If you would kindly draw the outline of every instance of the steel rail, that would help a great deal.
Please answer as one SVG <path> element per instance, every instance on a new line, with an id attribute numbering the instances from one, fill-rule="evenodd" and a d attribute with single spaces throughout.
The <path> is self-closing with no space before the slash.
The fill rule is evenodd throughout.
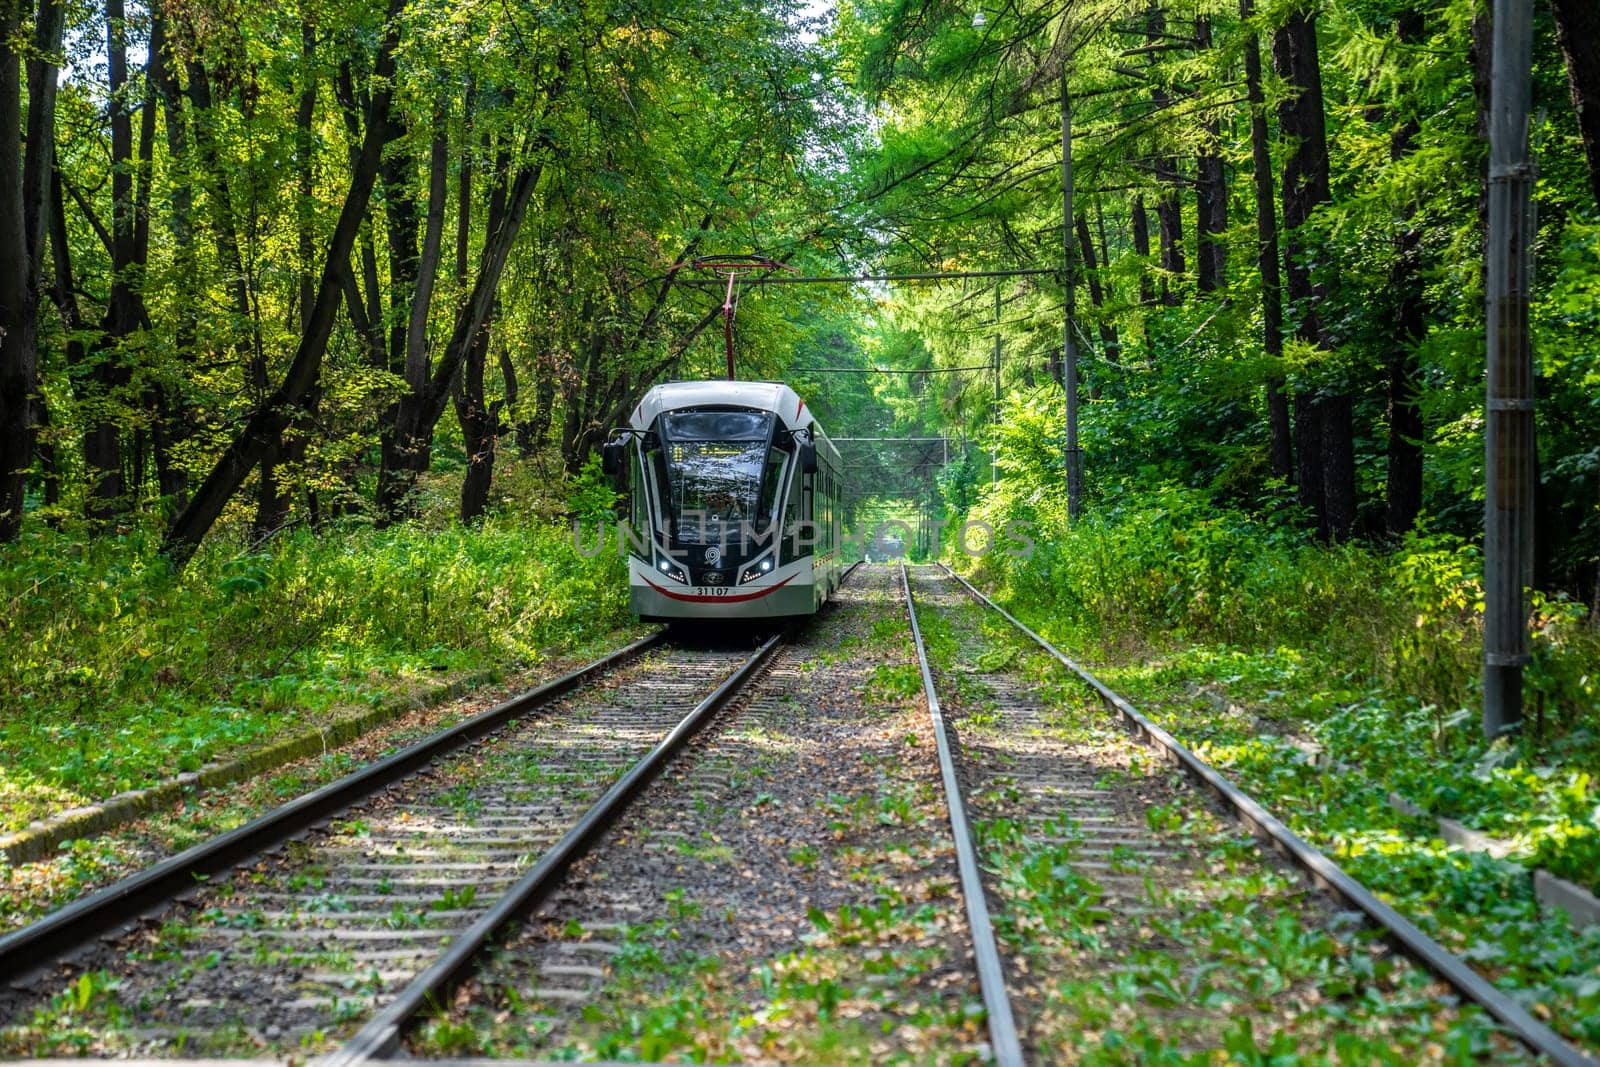
<path id="1" fill-rule="evenodd" d="M 1159 747 L 1192 778 L 1212 791 L 1242 823 L 1267 840 L 1313 881 L 1349 906 L 1361 911 L 1407 954 L 1468 999 L 1480 1006 L 1532 1051 L 1563 1067 L 1597 1067 L 1600 1063 L 1536 1019 L 1531 1014 L 1343 870 L 1319 849 L 1307 842 L 1166 731 L 1139 712 L 1133 705 L 942 562 L 939 566 L 976 599 L 994 610 L 1094 690 L 1133 732 Z"/>
<path id="2" fill-rule="evenodd" d="M 588 664 L 512 698 L 379 761 L 287 803 L 235 829 L 212 838 L 112 884 L 0 938 L 0 980 L 15 979 L 32 972 L 176 898 L 210 876 L 235 867 L 402 778 L 423 765 L 534 710 L 603 673 L 632 660 L 664 641 L 665 631 L 658 631 Z"/>
<path id="3" fill-rule="evenodd" d="M 340 1067 L 394 1057 L 407 1028 L 424 1009 L 446 1003 L 448 993 L 470 976 L 480 952 L 502 928 L 537 905 L 557 884 L 571 863 L 588 851 L 638 794 L 704 725 L 707 720 L 738 695 L 762 669 L 788 634 L 775 634 L 694 709 L 626 775 L 613 785 L 541 859 L 499 899 L 494 907 L 451 943 L 446 952 L 408 985 L 341 1048 L 317 1060 L 319 1067 Z M 841 587 L 861 564 L 859 560 L 845 569 L 840 581 Z"/>
<path id="4" fill-rule="evenodd" d="M 957 862 L 973 945 L 976 968 L 986 1010 L 993 1061 L 1001 1067 L 1021 1067 L 1025 1063 L 1004 977 L 1004 973 L 986 901 L 985 891 L 944 721 L 914 604 L 906 565 L 902 562 L 899 569 L 922 681 L 930 713 L 957 856 Z"/>
<path id="5" fill-rule="evenodd" d="M 679 722 L 659 743 L 587 810 L 577 823 L 473 925 L 453 940 L 446 951 L 418 976 L 338 1050 L 318 1060 L 320 1067 L 343 1067 L 375 1059 L 388 1059 L 399 1051 L 405 1028 L 428 1007 L 447 1004 L 449 993 L 470 975 L 480 952 L 502 928 L 531 909 L 558 884 L 571 862 L 585 853 L 627 808 L 629 803 L 718 711 L 734 699 L 767 663 L 786 637 L 786 631 L 773 636 Z"/>

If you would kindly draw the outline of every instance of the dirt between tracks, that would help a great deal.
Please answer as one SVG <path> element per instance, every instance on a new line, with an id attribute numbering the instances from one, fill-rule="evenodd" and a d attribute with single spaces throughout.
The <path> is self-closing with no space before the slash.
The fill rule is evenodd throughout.
<path id="1" fill-rule="evenodd" d="M 831 609 L 782 653 L 766 680 L 642 800 L 480 977 L 460 994 L 451 1012 L 420 1027 L 412 1046 L 416 1054 L 768 1061 L 862 1062 L 904 1057 L 921 1062 L 961 1062 L 980 1055 L 985 1036 L 934 747 L 893 570 L 873 568 L 858 574 Z"/>

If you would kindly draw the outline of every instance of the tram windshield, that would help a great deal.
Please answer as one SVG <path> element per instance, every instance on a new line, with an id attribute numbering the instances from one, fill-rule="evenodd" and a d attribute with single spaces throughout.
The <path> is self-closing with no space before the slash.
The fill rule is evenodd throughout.
<path id="1" fill-rule="evenodd" d="M 763 531 L 771 522 L 786 453 L 770 448 L 773 414 L 746 410 L 699 410 L 664 414 L 662 421 L 671 527 L 680 543 L 732 545 L 740 537 L 741 523 L 753 531 Z"/>

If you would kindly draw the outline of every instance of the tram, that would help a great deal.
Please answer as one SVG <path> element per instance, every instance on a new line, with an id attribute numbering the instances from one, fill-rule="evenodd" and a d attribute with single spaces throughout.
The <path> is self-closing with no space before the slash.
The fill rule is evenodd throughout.
<path id="1" fill-rule="evenodd" d="M 648 622 L 672 622 L 783 618 L 815 613 L 841 582 L 842 468 L 839 455 L 799 396 L 782 382 L 688 381 L 656 385 L 638 402 L 627 427 L 615 429 L 603 449 L 603 468 L 625 498 L 631 610 Z"/>

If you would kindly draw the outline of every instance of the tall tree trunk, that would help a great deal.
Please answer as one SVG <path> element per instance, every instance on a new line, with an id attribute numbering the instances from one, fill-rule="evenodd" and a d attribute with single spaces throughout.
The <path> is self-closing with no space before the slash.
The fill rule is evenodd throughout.
<path id="1" fill-rule="evenodd" d="M 462 427 L 467 454 L 467 466 L 461 490 L 459 518 L 464 525 L 476 521 L 486 510 L 492 479 L 499 419 L 499 405 L 491 406 L 485 402 L 485 383 L 486 353 L 490 337 L 490 322 L 486 321 L 465 360 L 459 388 L 455 395 L 457 414 Z"/>
<path id="2" fill-rule="evenodd" d="M 299 331 L 303 335 L 309 328 L 315 293 L 315 147 L 314 124 L 318 91 L 315 26 L 303 12 L 301 23 L 301 56 L 300 91 L 296 115 L 295 143 L 297 179 L 296 219 L 298 272 L 296 298 Z M 304 425 L 293 425 L 286 431 L 282 446 L 283 460 L 295 471 L 303 465 L 310 441 Z M 306 506 L 313 525 L 320 520 L 320 507 L 316 490 L 306 489 Z M 288 518 L 290 507 L 288 493 L 280 494 L 277 520 L 280 525 Z M 314 419 L 322 390 L 318 385 L 307 398 L 306 411 Z"/>
<path id="3" fill-rule="evenodd" d="M 480 337 L 492 315 L 502 274 L 541 176 L 548 142 L 530 144 L 527 150 L 536 154 L 519 167 L 505 197 L 503 215 L 490 220 L 473 285 L 457 310 L 450 337 L 425 386 L 402 397 L 395 424 L 393 457 L 406 457 L 406 465 L 392 464 L 390 451 L 386 450 L 379 478 L 380 489 L 390 501 L 401 502 L 411 494 L 418 472 L 428 468 L 435 429 L 473 347 L 487 340 Z M 545 115 L 561 96 L 571 57 L 563 50 L 554 61 L 555 74 L 543 94 Z M 503 155 L 502 175 L 510 173 L 509 155 Z"/>
<path id="4" fill-rule="evenodd" d="M 14 45 L 22 29 L 25 7 L 16 2 L 0 7 L 0 543 L 16 540 L 22 523 L 27 473 L 33 461 L 37 417 L 34 397 L 37 387 L 37 316 L 44 235 L 47 227 L 49 177 L 53 169 L 55 134 L 54 115 L 58 67 L 50 60 L 60 52 L 64 13 L 58 0 L 41 0 L 34 22 L 33 55 L 25 62 L 28 92 L 25 147 L 23 141 L 22 81 L 25 63 Z"/>
<path id="5" fill-rule="evenodd" d="M 1157 175 L 1167 186 L 1157 203 L 1157 214 L 1159 225 L 1162 275 L 1161 282 L 1161 302 L 1168 306 L 1176 306 L 1181 302 L 1177 286 L 1186 271 L 1186 262 L 1183 245 L 1182 205 L 1179 193 L 1180 178 L 1175 165 L 1164 165 Z"/>
<path id="6" fill-rule="evenodd" d="M 193 107 L 194 129 L 217 254 L 226 274 L 232 306 L 232 346 L 246 368 L 246 383 L 255 404 L 261 404 L 271 391 L 271 379 L 257 317 L 253 270 L 247 266 L 240 244 L 231 182 L 216 139 L 214 102 L 210 74 L 198 59 L 188 63 L 190 101 Z M 263 536 L 280 527 L 283 502 L 276 471 L 282 446 L 280 441 L 274 442 L 260 454 L 261 469 L 257 487 L 257 509 L 253 525 L 257 536 Z"/>
<path id="7" fill-rule="evenodd" d="M 435 428 L 452 391 L 452 385 L 490 316 L 504 267 L 542 172 L 542 159 L 525 164 L 517 173 L 508 196 L 504 217 L 485 243 L 473 287 L 458 310 L 450 338 L 424 389 L 403 396 L 396 427 L 395 456 L 416 457 L 405 466 L 389 467 L 389 453 L 385 453 L 385 470 L 380 473 L 380 485 L 387 485 L 391 500 L 404 501 L 414 485 L 417 471 L 426 469 Z"/>
<path id="8" fill-rule="evenodd" d="M 1252 28 L 1245 39 L 1245 63 L 1247 94 L 1250 106 L 1252 158 L 1258 244 L 1257 264 L 1261 283 L 1264 352 L 1275 361 L 1282 358 L 1283 344 L 1282 302 L 1276 203 L 1267 114 L 1263 89 L 1259 39 Z M 1274 374 L 1266 383 L 1271 471 L 1275 477 L 1290 481 L 1294 474 L 1289 406 L 1283 377 Z M 1253 0 L 1240 0 L 1241 19 L 1247 23 L 1253 16 Z"/>
<path id="9" fill-rule="evenodd" d="M 1422 444 L 1424 428 L 1419 401 L 1419 374 L 1417 348 L 1425 334 L 1424 290 L 1421 267 L 1421 232 L 1415 221 L 1416 203 L 1407 203 L 1402 228 L 1394 240 L 1395 259 L 1389 273 L 1388 290 L 1397 302 L 1393 334 L 1388 353 L 1388 404 L 1389 426 L 1385 522 L 1389 534 L 1400 535 L 1412 529 L 1422 504 L 1423 457 Z M 1410 151 L 1420 127 L 1415 116 L 1397 116 L 1390 144 L 1391 161 L 1399 161 Z M 1414 44 L 1423 40 L 1423 16 L 1419 10 L 1402 11 L 1397 21 L 1397 37 L 1402 44 Z"/>
<path id="10" fill-rule="evenodd" d="M 1600 6 L 1592 0 L 1552 0 L 1558 40 L 1566 61 L 1570 91 L 1587 160 L 1592 191 L 1600 204 Z"/>
<path id="11" fill-rule="evenodd" d="M 177 361 L 182 369 L 193 363 L 199 316 L 199 303 L 193 225 L 192 163 L 190 159 L 188 123 L 172 63 L 167 55 L 166 22 L 160 5 L 153 5 L 149 76 L 153 92 L 147 103 L 159 101 L 164 117 L 169 169 L 173 177 L 168 203 L 169 230 L 174 247 L 173 282 L 177 293 L 174 344 Z M 161 496 L 170 514 L 181 511 L 187 502 L 188 473 L 176 464 L 173 454 L 195 430 L 196 414 L 184 396 L 182 381 L 188 377 L 180 370 L 180 380 L 159 388 L 161 409 L 156 431 Z"/>
<path id="12" fill-rule="evenodd" d="M 1227 226 L 1227 188 L 1223 162 L 1220 154 L 1221 120 L 1214 115 L 1203 123 L 1204 137 L 1197 159 L 1196 186 L 1197 200 L 1197 288 L 1203 292 L 1213 291 L 1224 285 L 1226 247 L 1223 239 Z M 1210 20 L 1202 17 L 1197 22 L 1197 38 L 1201 50 L 1212 47 Z"/>
<path id="13" fill-rule="evenodd" d="M 1295 393 L 1293 399 L 1293 414 L 1295 473 L 1298 504 L 1307 514 L 1320 539 L 1326 540 L 1329 536 L 1326 505 L 1323 493 L 1323 407 L 1320 396 L 1313 387 L 1303 385 Z"/>
<path id="14" fill-rule="evenodd" d="M 394 54 L 400 30 L 399 17 L 405 0 L 389 0 L 382 43 L 374 66 L 373 93 L 360 154 L 328 248 L 311 316 L 283 382 L 255 411 L 170 528 L 163 542 L 163 551 L 178 567 L 184 566 L 252 469 L 276 442 L 292 418 L 292 411 L 302 407 L 319 383 L 322 362 L 342 295 L 341 274 L 345 271 L 372 191 L 382 152 L 394 72 Z"/>
<path id="15" fill-rule="evenodd" d="M 1116 324 L 1105 314 L 1106 297 L 1099 275 L 1099 270 L 1086 215 L 1080 212 L 1076 219 L 1076 231 L 1090 295 L 1091 303 L 1099 315 L 1099 331 L 1106 361 L 1114 365 L 1120 362 L 1120 351 Z"/>
<path id="16" fill-rule="evenodd" d="M 1151 249 L 1148 216 L 1143 196 L 1135 196 L 1131 214 L 1133 242 L 1136 254 L 1147 262 L 1151 254 Z M 1155 292 L 1149 269 L 1141 269 L 1139 283 L 1139 298 L 1141 306 L 1147 306 L 1154 302 Z"/>
<path id="17" fill-rule="evenodd" d="M 403 376 L 409 388 L 394 408 L 394 422 L 384 433 L 377 500 L 381 523 L 397 522 L 411 511 L 408 495 L 418 476 L 428 468 L 431 452 L 431 433 L 427 442 L 421 442 L 406 430 L 414 417 L 412 409 L 421 402 L 429 386 L 430 370 L 427 343 L 427 326 L 441 249 L 448 179 L 448 131 L 443 106 L 435 108 L 429 162 L 429 187 L 422 255 L 401 273 L 410 274 L 411 302 L 407 323 L 401 328 Z M 401 277 L 393 271 L 395 211 L 391 206 L 391 281 Z M 407 211 L 399 212 L 401 225 L 407 224 Z M 409 216 L 414 228 L 414 205 Z"/>
<path id="18" fill-rule="evenodd" d="M 1170 155 L 1158 155 L 1154 161 L 1154 174 L 1163 187 L 1155 208 L 1159 227 L 1160 261 L 1163 272 L 1160 283 L 1161 303 L 1175 307 L 1179 302 L 1177 287 L 1186 269 L 1183 241 L 1181 188 L 1182 179 L 1176 159 Z M 1162 46 L 1166 31 L 1165 15 L 1159 6 L 1153 4 L 1146 9 L 1145 20 L 1146 37 L 1153 67 L 1154 50 Z M 1152 79 L 1151 96 L 1154 114 L 1160 114 L 1171 106 L 1171 98 L 1165 87 Z"/>
<path id="19" fill-rule="evenodd" d="M 110 411 L 118 401 L 117 392 L 129 379 L 121 344 L 138 326 L 133 268 L 134 252 L 133 154 L 131 112 L 127 89 L 126 24 L 123 0 L 105 0 L 104 13 L 106 22 L 111 139 L 112 237 L 112 276 L 109 300 L 101 326 L 101 337 L 91 355 L 91 382 L 86 384 L 98 409 L 85 436 L 84 453 L 93 477 L 86 512 L 93 519 L 108 520 L 127 510 L 129 489 L 123 476 L 120 426 Z"/>
<path id="20" fill-rule="evenodd" d="M 134 198 L 134 258 L 142 275 L 148 265 L 155 128 L 166 60 L 165 19 L 159 5 L 152 5 L 137 150 L 136 188 Z M 181 390 L 176 384 L 158 380 L 145 387 L 143 399 L 149 418 L 149 441 L 153 450 L 157 474 L 157 494 L 164 508 L 180 498 L 185 488 L 186 479 L 174 456 L 174 448 L 182 403 Z M 142 283 L 139 287 L 142 325 L 148 325 L 148 312 L 142 307 Z M 143 479 L 135 479 L 136 487 Z"/>
<path id="21" fill-rule="evenodd" d="M 1276 69 L 1292 91 L 1279 105 L 1280 133 L 1292 147 L 1284 160 L 1283 185 L 1286 290 L 1299 315 L 1297 336 L 1324 349 L 1332 348 L 1321 326 L 1319 306 L 1325 294 L 1309 273 L 1305 226 L 1315 208 L 1330 199 L 1324 108 L 1314 19 L 1309 13 L 1292 12 L 1273 37 Z M 1353 449 L 1351 404 L 1346 384 L 1338 382 L 1315 388 L 1302 385 L 1296 398 L 1296 429 L 1301 501 L 1315 513 L 1319 535 L 1336 540 L 1347 538 L 1353 532 L 1355 512 Z"/>
<path id="22" fill-rule="evenodd" d="M 491 315 L 468 352 L 453 398 L 468 460 L 460 494 L 459 521 L 465 525 L 476 521 L 486 510 L 492 481 L 499 424 L 499 408 L 486 404 L 485 374 Z M 456 272 L 458 289 L 465 289 L 468 270 L 468 246 L 470 239 L 473 170 L 469 151 L 465 152 L 458 181 Z M 499 177 L 492 190 L 486 228 L 492 233 L 503 221 L 507 193 L 505 179 L 509 159 L 502 150 L 495 169 Z M 470 146 L 473 87 L 469 84 L 466 97 L 463 146 Z M 508 400 L 515 392 L 515 375 L 509 375 Z M 509 357 L 501 351 L 501 366 L 509 368 Z M 486 156 L 490 140 L 485 139 Z"/>
<path id="23" fill-rule="evenodd" d="M 407 135 L 406 118 L 398 107 L 389 117 L 391 145 L 386 148 L 380 171 L 380 187 L 382 192 L 388 245 L 389 287 L 388 342 L 388 362 L 390 372 L 403 377 L 406 373 L 408 329 L 409 318 L 401 316 L 400 309 L 413 309 L 419 266 L 417 201 L 413 186 L 416 167 L 414 158 L 409 149 L 392 144 Z"/>
<path id="24" fill-rule="evenodd" d="M 554 354 L 548 351 L 542 354 L 537 366 L 534 411 L 530 419 L 518 426 L 518 446 L 524 457 L 531 457 L 544 447 L 548 439 L 556 400 L 557 382 Z"/>

